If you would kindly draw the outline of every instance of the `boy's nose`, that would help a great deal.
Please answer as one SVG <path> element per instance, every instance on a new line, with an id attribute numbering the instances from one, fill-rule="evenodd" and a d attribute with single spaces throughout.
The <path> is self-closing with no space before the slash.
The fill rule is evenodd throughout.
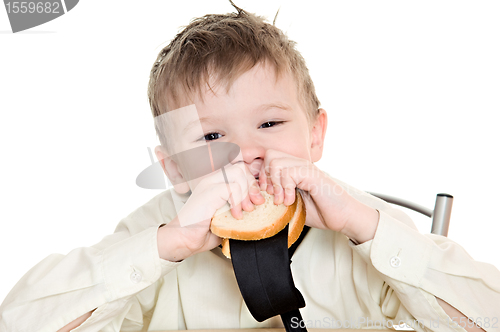
<path id="1" fill-rule="evenodd" d="M 242 138 L 235 142 L 240 148 L 240 152 L 238 156 L 235 161 L 243 161 L 247 166 L 254 177 L 258 177 L 263 160 L 265 155 L 265 147 L 261 144 L 255 140 Z"/>

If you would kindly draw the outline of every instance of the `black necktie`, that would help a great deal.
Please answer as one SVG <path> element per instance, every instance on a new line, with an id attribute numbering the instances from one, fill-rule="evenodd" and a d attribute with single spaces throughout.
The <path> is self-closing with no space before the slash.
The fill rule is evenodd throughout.
<path id="1" fill-rule="evenodd" d="M 234 272 L 243 298 L 250 312 L 255 319 L 260 322 L 277 315 L 281 315 L 282 320 L 287 332 L 306 332 L 305 325 L 300 314 L 299 308 L 305 307 L 305 302 L 299 290 L 295 287 L 290 268 L 291 258 L 296 249 L 310 228 L 305 226 L 298 240 L 288 249 L 288 224 L 284 229 L 274 236 L 269 238 L 256 241 L 243 241 L 230 239 L 230 250 Z"/>

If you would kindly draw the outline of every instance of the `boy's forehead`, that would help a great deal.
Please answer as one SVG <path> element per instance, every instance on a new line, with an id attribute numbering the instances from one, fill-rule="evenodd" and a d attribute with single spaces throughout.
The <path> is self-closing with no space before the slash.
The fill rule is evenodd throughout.
<path id="1" fill-rule="evenodd" d="M 270 64 L 261 62 L 244 72 L 240 73 L 237 78 L 230 80 L 212 75 L 207 83 L 200 85 L 198 94 L 193 96 L 192 102 L 198 105 L 198 112 L 201 116 L 210 115 L 214 110 L 209 106 L 213 106 L 217 109 L 221 107 L 230 107 L 238 110 L 242 108 L 248 109 L 261 104 L 279 101 L 288 103 L 297 101 L 298 91 L 296 81 L 293 75 L 289 71 L 277 72 L 276 68 Z"/>
<path id="2" fill-rule="evenodd" d="M 178 82 L 173 88 L 174 98 L 167 97 L 168 103 L 173 106 L 169 109 L 179 109 L 191 104 L 204 105 L 207 99 L 216 98 L 223 95 L 231 94 L 236 88 L 235 86 L 241 87 L 243 84 L 243 89 L 247 92 L 255 91 L 264 86 L 269 87 L 273 87 L 280 83 L 281 87 L 284 85 L 297 87 L 295 77 L 287 70 L 278 71 L 278 69 L 267 61 L 262 61 L 252 66 L 241 66 L 241 68 L 236 68 L 232 76 L 228 77 L 219 72 L 212 68 L 208 69 L 207 77 L 202 77 L 198 84 L 192 85 L 188 88 L 186 82 Z M 296 89 L 293 90 L 296 94 Z"/>

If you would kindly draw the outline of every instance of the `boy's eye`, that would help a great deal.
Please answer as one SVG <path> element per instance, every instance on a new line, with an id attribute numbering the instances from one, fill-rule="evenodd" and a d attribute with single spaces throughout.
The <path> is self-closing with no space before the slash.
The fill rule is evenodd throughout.
<path id="1" fill-rule="evenodd" d="M 267 128 L 283 123 L 285 121 L 270 121 L 263 123 L 260 127 Z"/>
<path id="2" fill-rule="evenodd" d="M 220 137 L 220 134 L 215 132 L 213 133 L 209 133 L 204 136 L 204 139 L 207 141 L 215 140 L 216 139 L 221 138 L 216 136 L 219 135 Z"/>

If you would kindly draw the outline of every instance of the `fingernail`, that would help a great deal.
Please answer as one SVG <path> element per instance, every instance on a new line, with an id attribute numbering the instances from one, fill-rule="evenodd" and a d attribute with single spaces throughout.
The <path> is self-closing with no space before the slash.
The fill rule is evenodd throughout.
<path id="1" fill-rule="evenodd" d="M 255 186 L 257 185 L 252 185 L 250 188 L 250 192 L 251 194 L 255 194 L 260 193 L 260 191 L 259 187 Z"/>
<path id="2" fill-rule="evenodd" d="M 273 186 L 269 184 L 267 186 L 267 192 L 272 195 L 274 192 L 273 190 Z"/>
<path id="3" fill-rule="evenodd" d="M 277 193 L 281 193 L 281 186 L 277 184 L 276 183 L 273 187 L 274 192 Z"/>
<path id="4" fill-rule="evenodd" d="M 267 186 L 267 184 L 263 183 L 261 183 L 260 186 L 260 190 L 266 190 Z"/>

